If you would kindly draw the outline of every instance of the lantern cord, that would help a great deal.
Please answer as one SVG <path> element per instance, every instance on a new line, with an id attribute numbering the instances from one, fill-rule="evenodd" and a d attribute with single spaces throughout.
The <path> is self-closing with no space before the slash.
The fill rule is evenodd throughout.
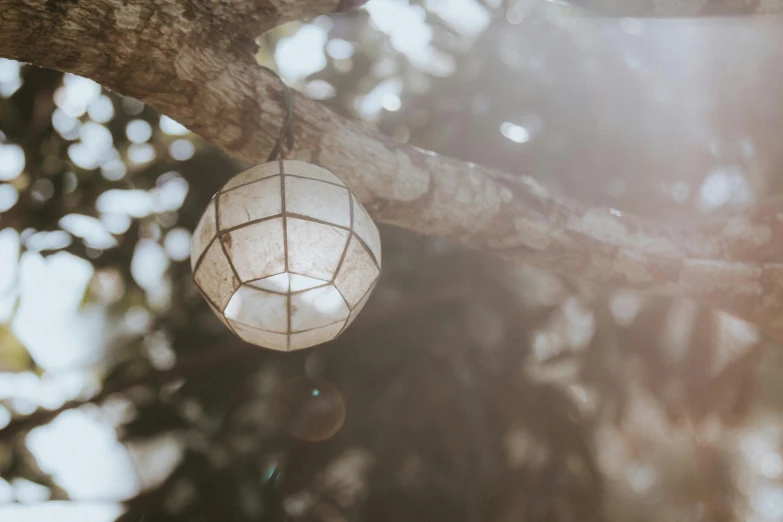
<path id="1" fill-rule="evenodd" d="M 288 157 L 294 146 L 293 111 L 293 99 L 291 91 L 288 85 L 278 73 L 272 69 L 262 65 L 261 67 L 277 78 L 282 86 L 285 99 L 285 113 L 279 135 L 274 147 L 270 153 L 267 161 L 272 161 L 278 158 L 283 159 Z"/>

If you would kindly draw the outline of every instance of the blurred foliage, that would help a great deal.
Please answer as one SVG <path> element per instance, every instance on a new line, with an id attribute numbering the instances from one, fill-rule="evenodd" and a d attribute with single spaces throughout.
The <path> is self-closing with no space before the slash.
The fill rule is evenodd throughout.
<path id="1" fill-rule="evenodd" d="M 87 366 L 84 389 L 69 399 L 102 402 L 101 415 L 122 411 L 113 421 L 124 444 L 137 456 L 136 473 L 145 478 L 144 445 L 171 435 L 183 452 L 170 471 L 126 501 L 123 521 L 494 521 L 621 522 L 779 520 L 783 515 L 779 357 L 750 325 L 690 302 L 592 286 L 523 267 L 513 267 L 440 241 L 384 226 L 384 268 L 381 284 L 357 323 L 335 342 L 299 353 L 281 354 L 248 347 L 224 329 L 191 284 L 189 265 L 176 247 L 184 229 L 191 230 L 213 192 L 243 167 L 137 102 L 105 92 L 87 108 L 69 107 L 62 74 L 23 66 L 20 85 L 0 100 L 0 138 L 24 149 L 25 169 L 8 181 L 19 199 L 0 215 L 0 228 L 19 230 L 22 250 L 47 256 L 64 251 L 89 261 L 95 270 L 81 306 L 105 309 L 107 330 L 115 331 L 102 356 Z M 777 22 L 599 20 L 544 2 L 461 2 L 485 15 L 487 24 L 460 28 L 440 1 L 410 5 L 376 0 L 364 11 L 283 27 L 263 37 L 259 60 L 286 68 L 280 51 L 310 30 L 325 62 L 317 71 L 286 76 L 299 89 L 401 141 L 506 170 L 534 175 L 548 186 L 585 200 L 662 219 L 694 220 L 751 206 L 759 196 L 777 192 L 783 110 L 773 72 L 783 59 Z M 47 498 L 66 498 L 67 493 L 38 468 L 24 433 L 52 417 L 65 402 L 35 409 L 6 396 L 1 403 L 11 414 L 0 441 L 0 477 L 9 482 L 23 478 L 50 488 Z M 292 423 L 316 439 L 336 422 L 332 414 L 298 423 L 297 394 L 281 408 L 279 387 L 302 374 L 327 380 L 346 404 L 344 424 L 332 438 L 312 444 L 285 434 Z M 0 372 L 31 371 L 42 379 L 52 374 L 27 354 L 9 326 L 0 326 Z M 96 217 L 85 237 L 43 235 L 66 228 L 63 216 Z M 431 35 L 427 54 L 405 46 L 417 29 Z M 85 151 L 105 137 L 96 122 L 110 133 L 109 147 Z M 402 37 L 383 17 L 399 14 Z M 127 220 L 111 214 L 125 204 Z"/>

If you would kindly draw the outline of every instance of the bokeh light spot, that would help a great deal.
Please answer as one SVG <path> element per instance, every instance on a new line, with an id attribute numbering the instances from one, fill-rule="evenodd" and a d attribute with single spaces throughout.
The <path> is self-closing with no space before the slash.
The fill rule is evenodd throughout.
<path id="1" fill-rule="evenodd" d="M 321 378 L 302 376 L 288 380 L 280 387 L 275 402 L 275 410 L 280 427 L 292 437 L 309 442 L 317 442 L 330 438 L 342 427 L 346 412 L 344 401 L 339 391 L 329 382 Z"/>
<path id="2" fill-rule="evenodd" d="M 129 122 L 126 126 L 126 134 L 129 140 L 133 143 L 145 143 L 152 137 L 152 127 L 146 120 L 136 119 Z"/>
<path id="3" fill-rule="evenodd" d="M 0 144 L 0 180 L 7 181 L 16 178 L 23 170 L 25 166 L 25 155 L 23 150 L 19 145 L 13 144 Z"/>
<path id="4" fill-rule="evenodd" d="M 162 132 L 169 135 L 185 135 L 189 133 L 188 129 L 174 120 L 164 115 L 160 117 L 159 125 Z"/>
<path id="5" fill-rule="evenodd" d="M 192 142 L 187 139 L 178 139 L 171 143 L 169 147 L 169 153 L 172 158 L 179 161 L 184 161 L 189 159 L 195 154 L 195 148 Z"/>

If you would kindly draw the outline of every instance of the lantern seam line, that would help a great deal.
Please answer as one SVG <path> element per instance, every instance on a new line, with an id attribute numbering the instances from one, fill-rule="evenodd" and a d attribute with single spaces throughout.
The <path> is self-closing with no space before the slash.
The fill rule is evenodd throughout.
<path id="1" fill-rule="evenodd" d="M 338 293 L 343 300 L 346 306 L 349 311 L 349 317 L 350 315 L 351 309 L 350 305 L 348 301 L 336 284 L 332 283 L 331 282 L 332 285 Z"/>
<path id="2" fill-rule="evenodd" d="M 380 278 L 380 272 L 375 278 L 375 279 L 368 289 L 365 292 L 354 307 L 352 309 L 349 304 L 350 313 L 343 327 L 334 338 L 335 340 L 344 333 L 347 329 L 349 325 L 349 322 L 354 311 L 358 309 L 360 304 L 372 293 L 377 285 Z"/>
<path id="3" fill-rule="evenodd" d="M 321 278 L 312 276 L 290 270 L 289 269 L 288 273 L 294 275 L 299 275 L 303 277 L 308 277 L 314 279 L 321 280 L 319 281 L 324 281 L 325 284 L 328 284 L 330 282 L 327 280 L 325 280 Z M 318 286 L 322 286 L 324 285 L 320 285 Z"/>
<path id="4" fill-rule="evenodd" d="M 226 318 L 228 322 L 233 322 L 246 327 L 251 328 L 258 331 L 275 334 L 282 335 L 287 335 L 285 332 L 270 330 L 249 324 L 243 322 L 238 320 Z M 347 319 L 341 319 L 324 325 L 309 328 L 302 330 L 293 331 L 288 335 L 292 334 L 306 333 L 323 328 L 326 328 L 346 321 L 350 317 L 350 313 Z"/>
<path id="5" fill-rule="evenodd" d="M 229 319 L 225 316 L 224 312 L 220 308 L 207 294 L 207 293 L 203 291 L 194 278 L 194 282 L 197 288 L 202 295 L 213 308 L 219 312 L 221 316 L 225 319 L 225 323 L 228 327 L 231 332 L 245 342 L 247 342 L 240 336 L 237 333 L 231 324 Z M 235 289 L 234 293 L 237 291 Z M 233 292 L 231 297 L 233 297 Z M 229 298 L 230 303 L 231 298 Z"/>
<path id="6" fill-rule="evenodd" d="M 263 348 L 270 349 L 253 342 L 249 341 L 242 337 L 241 335 L 237 334 L 233 327 L 233 323 L 243 326 L 255 331 L 285 336 L 285 334 L 280 332 L 276 332 L 260 328 L 250 325 L 231 319 L 226 318 L 226 321 L 230 326 L 231 331 L 235 333 L 243 342 L 250 344 L 254 346 L 258 346 Z"/>
<path id="7" fill-rule="evenodd" d="M 242 280 L 233 264 L 231 257 L 229 256 L 226 248 L 220 236 L 221 232 L 220 227 L 220 212 L 219 214 L 220 197 L 215 197 L 215 223 L 217 235 L 221 248 L 236 279 L 238 284 L 233 290 L 234 293 L 242 284 Z M 232 295 L 233 298 L 233 292 Z"/>
<path id="8" fill-rule="evenodd" d="M 336 226 L 347 228 L 351 228 L 352 223 L 351 214 L 353 211 L 350 197 L 349 198 L 349 223 L 345 225 L 335 222 L 340 221 L 343 216 L 341 216 L 333 221 L 328 218 L 323 219 L 292 211 L 288 212 L 289 215 L 294 216 L 303 216 L 311 219 L 316 220 Z M 306 182 L 311 181 L 315 184 L 326 184 L 342 190 L 344 192 L 339 196 L 341 197 L 346 195 L 351 196 L 352 194 L 350 190 L 345 186 L 341 186 L 315 179 L 285 174 L 289 177 Z M 304 188 L 305 191 L 315 190 L 322 191 L 321 187 L 317 189 L 305 185 Z"/>
<path id="9" fill-rule="evenodd" d="M 285 336 L 287 334 L 284 332 L 276 331 L 263 328 L 243 322 L 235 319 L 231 319 L 227 318 L 227 321 L 229 321 L 248 328 L 262 332 L 276 334 Z"/>
<path id="10" fill-rule="evenodd" d="M 286 292 L 283 292 L 250 286 L 249 283 L 254 282 L 260 280 L 258 279 L 250 281 L 246 281 L 242 283 L 242 286 L 246 286 L 246 285 L 255 290 L 263 292 L 271 293 L 276 295 L 285 296 L 290 295 Z M 260 278 L 263 279 L 265 278 Z"/>
<path id="11" fill-rule="evenodd" d="M 375 284 L 379 281 L 377 277 L 370 286 L 364 293 L 359 301 L 356 302 L 356 306 L 352 307 L 348 305 L 350 312 L 348 315 L 348 319 L 346 319 L 342 329 L 338 333 L 335 337 L 335 339 L 341 335 L 344 331 L 348 329 L 348 324 L 350 321 L 354 311 L 359 307 L 359 305 L 370 292 L 375 288 Z"/>
<path id="12" fill-rule="evenodd" d="M 254 184 L 277 176 L 281 174 L 273 174 L 275 175 L 265 177 L 250 181 L 225 189 L 221 189 L 217 195 L 221 195 L 239 188 Z M 348 187 L 344 184 L 334 182 L 302 175 L 286 173 L 286 176 L 326 183 L 344 189 L 348 189 Z"/>
<path id="13" fill-rule="evenodd" d="M 291 270 L 287 271 L 284 271 L 269 275 L 263 276 L 259 278 L 256 278 L 245 281 L 242 283 L 248 283 L 257 281 L 272 277 L 286 273 L 293 275 L 300 275 L 300 276 L 318 280 L 324 282 L 324 284 L 329 284 L 329 281 L 321 278 L 298 272 Z M 292 293 L 300 292 L 302 290 L 298 290 Z M 325 285 L 319 285 L 320 287 Z"/>
<path id="14" fill-rule="evenodd" d="M 294 295 L 321 288 L 328 286 L 333 283 L 327 281 L 320 285 L 301 290 L 284 292 L 251 286 L 253 289 L 261 291 L 285 296 L 288 295 Z M 251 285 L 249 284 L 274 276 L 267 276 L 265 277 L 259 278 L 243 282 L 242 285 Z M 283 273 L 295 275 L 300 275 L 306 277 L 310 277 L 305 275 L 289 272 L 280 272 Z M 279 273 L 274 275 L 280 275 Z"/>
<path id="15" fill-rule="evenodd" d="M 335 336 L 332 340 L 335 340 L 341 336 L 347 329 L 349 322 L 351 318 L 351 314 L 349 312 L 349 315 L 345 320 L 343 325 L 340 330 Z"/>
<path id="16" fill-rule="evenodd" d="M 245 187 L 263 181 L 271 179 L 275 177 L 280 176 L 280 174 L 272 174 L 274 175 L 264 177 L 250 181 L 228 188 L 223 188 L 215 195 L 218 196 L 228 193 L 237 189 Z"/>
<path id="17" fill-rule="evenodd" d="M 313 217 L 291 212 L 285 213 L 289 217 L 297 219 L 305 220 L 321 224 L 332 226 L 346 231 L 351 232 L 350 227 L 326 221 L 318 219 Z"/>
<path id="18" fill-rule="evenodd" d="M 199 291 L 204 297 L 208 302 L 210 304 L 217 310 L 222 314 L 222 311 L 221 311 L 219 306 L 213 301 L 211 297 L 210 297 L 203 291 L 198 283 L 194 278 L 194 282 L 196 286 Z"/>
<path id="19" fill-rule="evenodd" d="M 221 236 L 247 226 L 256 224 L 261 222 L 280 217 L 288 217 L 330 226 L 350 232 L 352 232 L 351 227 L 323 220 L 309 216 L 292 212 L 283 212 L 266 217 L 248 221 L 240 225 L 233 226 L 219 231 L 218 235 Z M 357 234 L 357 238 L 361 240 L 363 244 L 367 244 Z M 371 251 L 370 251 L 372 257 L 375 258 Z M 368 245 L 368 250 L 370 250 Z"/>
<path id="20" fill-rule="evenodd" d="M 285 160 L 290 164 L 294 164 L 301 165 L 308 168 L 306 170 L 318 170 L 323 171 L 332 176 L 336 177 L 341 183 L 345 184 L 341 177 L 337 175 L 328 168 L 320 164 L 316 163 L 312 163 L 294 158 L 290 158 Z M 289 175 L 301 177 L 308 177 L 308 174 L 297 174 L 288 172 L 286 175 Z M 314 179 L 313 177 L 308 179 Z"/>
<path id="21" fill-rule="evenodd" d="M 229 265 L 230 266 L 238 284 L 233 290 L 236 291 L 242 284 L 242 280 L 239 275 L 238 272 L 234 266 L 232 261 L 222 240 L 219 240 L 220 245 L 226 259 Z"/>
<path id="22" fill-rule="evenodd" d="M 353 233 L 354 218 L 353 205 L 353 196 L 348 190 L 349 218 L 350 233 L 348 235 L 341 257 L 329 282 L 333 284 L 345 260 L 352 237 Z"/>
<path id="23" fill-rule="evenodd" d="M 340 320 L 324 325 L 303 330 L 292 332 L 292 334 L 306 333 L 323 328 L 326 328 L 340 323 L 345 321 L 344 319 L 340 319 Z"/>
<path id="24" fill-rule="evenodd" d="M 350 322 L 354 311 L 358 309 L 361 302 L 368 298 L 369 295 L 374 291 L 376 286 L 378 286 L 378 282 L 381 277 L 380 271 L 375 279 L 367 290 L 362 297 L 356 304 L 352 309 L 349 305 L 348 309 L 351 311 L 348 315 L 348 319 L 345 320 L 345 323 L 340 331 L 335 335 L 333 340 L 339 337 L 348 329 L 349 323 L 354 324 Z M 367 306 L 366 301 L 363 306 Z"/>
<path id="25" fill-rule="evenodd" d="M 330 285 L 330 284 L 331 283 L 328 282 L 324 283 L 324 284 L 309 288 L 303 290 L 291 291 L 290 290 L 289 295 L 296 295 L 313 290 L 323 288 Z M 289 272 L 289 274 L 298 275 L 303 275 L 301 274 L 296 274 Z M 307 277 L 309 276 L 304 276 Z"/>
<path id="26" fill-rule="evenodd" d="M 380 265 L 380 261 L 375 259 L 375 256 L 368 244 L 356 233 L 352 231 L 352 233 L 360 242 L 364 247 L 380 273 L 381 269 Z"/>
<path id="27" fill-rule="evenodd" d="M 289 262 L 288 241 L 287 226 L 285 182 L 285 168 L 282 156 L 279 162 L 281 190 L 280 189 L 283 232 L 284 264 L 285 272 L 289 274 Z M 288 294 L 286 298 L 287 316 L 286 351 L 291 351 L 291 334 L 292 312 L 292 299 L 290 293 L 290 274 L 288 277 Z"/>
<path id="28" fill-rule="evenodd" d="M 289 269 L 288 273 L 294 275 L 299 275 L 305 277 L 307 277 L 318 280 L 323 281 L 328 285 L 329 281 L 321 278 L 297 272 L 290 270 Z"/>
<path id="29" fill-rule="evenodd" d="M 213 237 L 212 237 L 203 250 L 198 259 L 192 270 L 192 274 L 195 282 L 195 276 L 207 252 L 211 246 L 214 241 L 218 238 L 217 234 Z"/>
<path id="30" fill-rule="evenodd" d="M 207 209 L 211 206 L 213 211 L 213 215 L 215 222 L 215 232 L 212 238 L 208 242 L 206 246 L 204 247 L 192 269 L 192 276 L 195 282 L 195 275 L 201 263 L 213 241 L 220 235 L 217 229 L 217 218 L 214 205 L 211 205 L 217 196 L 213 196 L 208 204 Z M 200 222 L 200 221 L 197 225 L 196 230 Z M 194 238 L 195 236 L 195 229 L 194 231 Z"/>
<path id="31" fill-rule="evenodd" d="M 229 298 L 229 302 L 240 286 L 243 286 L 241 281 L 235 273 L 236 278 L 239 283 L 236 288 L 232 288 L 232 292 Z M 196 278 L 197 270 L 192 271 L 192 278 L 194 282 L 201 292 L 202 290 Z M 210 241 L 208 248 L 204 250 L 206 254 L 212 247 L 217 237 Z M 219 306 L 215 306 L 216 309 L 220 310 L 220 313 L 223 314 L 223 310 Z M 231 265 L 230 259 L 228 260 L 230 267 Z M 216 303 L 210 299 L 211 302 L 216 305 Z M 224 256 L 225 254 L 225 248 L 223 248 Z M 220 247 L 223 247 L 222 242 Z"/>
<path id="32" fill-rule="evenodd" d="M 325 284 L 327 284 L 330 282 L 327 280 L 311 276 L 290 270 L 288 271 L 283 271 L 268 275 L 263 276 L 258 278 L 254 278 L 243 282 L 244 283 L 249 283 L 254 282 L 273 277 L 283 274 L 287 274 L 298 275 L 321 281 Z M 302 291 L 303 290 L 298 290 L 293 293 Z M 322 284 L 318 287 L 323 286 Z M 316 288 L 315 286 L 311 288 Z"/>
<path id="33" fill-rule="evenodd" d="M 269 180 L 273 180 L 273 178 L 278 176 L 273 176 L 265 178 L 240 186 L 236 187 L 220 193 L 216 197 L 216 199 L 220 199 L 224 195 L 231 197 L 230 193 L 255 183 L 260 183 Z M 224 231 L 228 231 L 245 225 L 250 222 L 246 221 L 241 224 L 225 228 Z M 283 211 L 282 206 L 279 211 L 271 217 L 282 215 Z M 244 197 L 248 197 L 252 200 L 256 199 L 252 196 L 252 192 L 249 194 L 245 194 Z M 247 210 L 247 205 L 245 205 L 245 212 L 249 218 L 249 214 Z M 261 219 L 267 219 L 266 218 L 258 218 Z"/>
<path id="34" fill-rule="evenodd" d="M 379 271 L 381 270 L 381 259 L 377 259 L 375 254 L 373 250 L 365 240 L 360 236 L 358 232 L 354 231 L 354 233 L 357 237 L 362 243 L 365 247 L 374 261 Z M 364 214 L 370 221 L 374 223 L 371 217 L 370 218 L 365 209 Z M 380 232 L 378 231 L 379 236 L 378 238 L 379 246 L 379 250 L 381 250 L 381 256 L 382 254 L 382 250 L 380 246 Z M 377 232 L 377 226 L 376 229 Z"/>
<path id="35" fill-rule="evenodd" d="M 348 250 L 352 237 L 354 234 L 353 228 L 354 224 L 354 215 L 353 194 L 348 190 L 349 200 L 349 219 L 350 227 L 348 236 L 340 259 L 330 281 L 330 282 L 334 287 L 345 303 L 349 311 L 346 321 L 350 318 L 351 312 L 351 308 L 350 304 L 337 285 L 335 281 L 347 255 Z M 345 326 L 344 324 L 340 331 L 341 333 Z"/>
<path id="36" fill-rule="evenodd" d="M 254 282 L 273 277 L 287 273 L 286 271 L 283 271 L 263 276 L 258 278 L 254 278 L 246 281 L 243 282 L 245 283 L 249 283 Z"/>
<path id="37" fill-rule="evenodd" d="M 221 231 L 218 235 L 224 235 L 230 233 L 247 226 L 253 225 L 276 218 L 280 218 L 284 217 L 284 213 L 278 213 L 268 217 L 260 218 L 250 221 L 245 222 L 239 225 L 234 226 Z"/>
<path id="38" fill-rule="evenodd" d="M 287 272 L 291 275 L 299 275 L 303 277 L 308 277 L 315 280 L 322 281 L 324 282 L 316 286 L 298 290 L 294 291 L 289 289 L 289 293 L 293 295 L 294 294 L 305 292 L 309 290 L 312 290 L 317 288 L 321 288 L 328 285 L 330 283 L 322 279 L 317 278 L 294 272 Z"/>
<path id="39" fill-rule="evenodd" d="M 337 183 L 307 176 L 294 174 L 285 174 L 288 176 L 301 179 L 310 180 L 323 183 L 329 184 L 337 187 L 342 188 L 347 190 L 347 186 L 344 184 Z"/>
<path id="40" fill-rule="evenodd" d="M 370 294 L 375 286 L 376 286 L 380 277 L 380 274 L 378 274 L 373 281 L 373 282 L 370 286 L 365 292 L 354 307 L 350 308 L 352 312 L 358 307 L 362 300 L 366 298 L 368 294 Z"/>

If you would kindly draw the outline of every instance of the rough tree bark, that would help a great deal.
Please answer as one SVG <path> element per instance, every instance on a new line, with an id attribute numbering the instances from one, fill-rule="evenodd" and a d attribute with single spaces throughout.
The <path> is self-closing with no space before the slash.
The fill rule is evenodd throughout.
<path id="1" fill-rule="evenodd" d="M 662 0 L 567 0 L 574 4 L 583 6 L 597 11 L 615 16 L 629 16 L 633 17 L 646 16 L 675 17 L 761 15 L 783 13 L 783 0 L 686 0 L 682 1 Z"/>
<path id="2" fill-rule="evenodd" d="M 776 338 L 783 341 L 783 264 L 777 250 L 783 239 L 783 206 L 773 204 L 736 218 L 692 228 L 640 219 L 611 209 L 593 208 L 554 194 L 521 172 L 514 175 L 402 145 L 337 115 L 312 100 L 296 94 L 297 157 L 322 165 L 340 175 L 378 221 L 441 237 L 515 261 L 536 265 L 563 274 L 614 285 L 700 298 L 754 322 Z M 254 63 L 255 35 L 289 20 L 302 20 L 340 9 L 346 3 L 335 0 L 13 0 L 0 0 L 0 56 L 88 77 L 117 92 L 140 99 L 158 111 L 177 120 L 230 155 L 250 164 L 264 161 L 275 140 L 282 115 L 281 93 L 277 80 Z M 710 6 L 722 6 L 722 13 L 743 14 L 781 7 L 783 0 L 682 0 L 678 2 L 639 0 L 635 5 L 648 7 L 641 14 L 683 14 L 675 10 L 648 9 L 668 5 L 692 5 L 701 14 Z M 593 0 L 611 12 L 626 13 L 622 0 Z"/>

